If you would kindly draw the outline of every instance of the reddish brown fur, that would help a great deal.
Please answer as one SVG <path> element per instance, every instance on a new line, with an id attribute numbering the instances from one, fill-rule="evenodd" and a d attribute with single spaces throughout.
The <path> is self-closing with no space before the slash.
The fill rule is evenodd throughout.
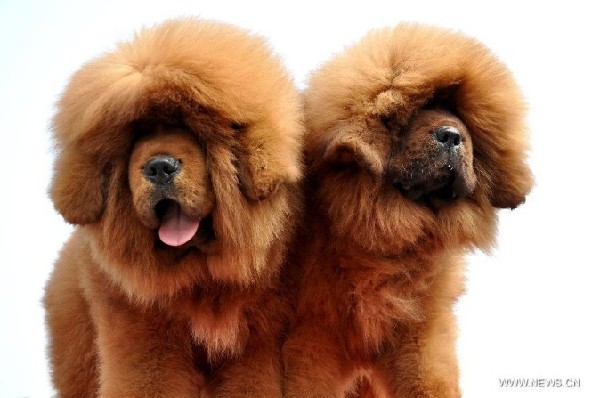
<path id="1" fill-rule="evenodd" d="M 90 62 L 75 74 L 60 101 L 54 123 L 58 153 L 51 193 L 56 209 L 77 228 L 63 250 L 48 285 L 45 298 L 54 384 L 61 397 L 234 397 L 276 397 L 281 395 L 279 349 L 285 302 L 279 298 L 278 275 L 288 241 L 292 235 L 300 205 L 298 181 L 301 175 L 300 158 L 302 127 L 299 96 L 283 68 L 261 40 L 231 26 L 189 19 L 172 21 L 141 32 L 130 42 L 120 44 L 115 51 Z M 152 189 L 140 174 L 142 165 L 152 156 L 164 152 L 182 159 L 182 169 L 173 182 L 182 209 L 192 217 L 212 216 L 216 239 L 190 243 L 195 249 L 164 248 L 157 244 L 157 220 L 149 204 Z"/>
<path id="2" fill-rule="evenodd" d="M 283 349 L 286 368 L 285 390 L 289 398 L 362 396 L 367 397 L 459 397 L 458 372 L 454 350 L 455 326 L 452 305 L 463 289 L 462 255 L 474 246 L 486 250 L 493 244 L 497 207 L 515 207 L 522 203 L 533 181 L 525 161 L 527 144 L 522 97 L 508 70 L 484 46 L 465 36 L 441 29 L 414 25 L 402 25 L 374 32 L 323 66 L 312 77 L 306 92 L 308 183 L 307 226 L 296 246 L 297 302 L 295 325 Z M 467 196 L 450 203 L 428 206 L 406 198 L 391 183 L 405 168 L 418 162 L 437 171 L 428 131 L 439 122 L 458 115 L 455 126 L 468 131 L 461 164 Z M 422 108 L 451 111 L 427 113 Z"/>

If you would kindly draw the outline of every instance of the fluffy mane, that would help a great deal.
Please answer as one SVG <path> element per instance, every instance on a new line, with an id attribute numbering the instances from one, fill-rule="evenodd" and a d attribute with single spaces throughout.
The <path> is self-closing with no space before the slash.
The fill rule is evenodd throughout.
<path id="1" fill-rule="evenodd" d="M 525 158 L 528 148 L 528 131 L 525 124 L 525 102 L 520 90 L 508 68 L 484 45 L 471 38 L 446 29 L 416 24 L 401 24 L 393 28 L 373 30 L 357 43 L 322 66 L 311 77 L 306 95 L 307 141 L 307 152 L 321 157 L 328 143 L 338 131 L 337 126 L 351 119 L 374 120 L 393 120 L 398 124 L 405 124 L 414 112 L 425 106 L 440 106 L 452 110 L 463 120 L 473 137 L 474 145 L 480 155 L 487 159 L 478 166 L 479 177 L 498 190 L 492 193 L 492 201 L 501 208 L 511 200 L 511 192 L 527 191 L 531 183 L 531 178 L 511 179 L 512 175 L 525 175 Z"/>
<path id="2" fill-rule="evenodd" d="M 59 102 L 53 125 L 58 154 L 51 194 L 57 209 L 71 223 L 89 225 L 95 255 L 108 273 L 131 295 L 146 299 L 163 294 L 170 294 L 201 279 L 208 279 L 250 284 L 277 271 L 285 245 L 291 232 L 298 206 L 296 183 L 301 175 L 302 125 L 299 96 L 287 73 L 262 39 L 238 28 L 223 24 L 190 19 L 169 21 L 156 27 L 141 30 L 131 41 L 119 44 L 116 49 L 86 64 L 74 75 Z M 161 268 L 161 257 L 151 250 L 152 231 L 143 228 L 132 215 L 130 199 L 126 184 L 126 162 L 141 125 L 176 125 L 191 131 L 206 148 L 211 183 L 218 203 L 213 216 L 219 247 L 206 257 L 206 267 L 181 266 L 174 269 Z"/>

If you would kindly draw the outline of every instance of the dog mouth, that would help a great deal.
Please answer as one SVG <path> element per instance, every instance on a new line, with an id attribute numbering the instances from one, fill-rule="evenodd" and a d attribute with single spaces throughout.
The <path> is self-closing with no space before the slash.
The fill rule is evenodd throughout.
<path id="1" fill-rule="evenodd" d="M 393 187 L 408 199 L 432 207 L 440 207 L 445 204 L 449 204 L 467 196 L 469 193 L 461 173 L 449 166 L 440 172 L 420 178 L 401 178 L 393 181 Z"/>
<path id="2" fill-rule="evenodd" d="M 197 246 L 215 238 L 212 215 L 210 214 L 202 218 L 194 217 L 187 214 L 185 210 L 177 201 L 170 199 L 162 199 L 154 206 L 154 211 L 159 221 L 158 232 L 157 230 L 159 242 L 169 247 L 178 247 Z"/>

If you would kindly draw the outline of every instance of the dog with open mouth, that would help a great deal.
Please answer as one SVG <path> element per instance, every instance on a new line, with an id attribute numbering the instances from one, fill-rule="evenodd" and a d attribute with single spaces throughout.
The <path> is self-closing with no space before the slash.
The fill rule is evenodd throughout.
<path id="1" fill-rule="evenodd" d="M 474 248 L 488 249 L 493 245 L 498 208 L 514 208 L 523 203 L 533 181 L 526 162 L 527 142 L 523 100 L 518 86 L 507 69 L 486 47 L 471 38 L 443 29 L 413 24 L 401 24 L 394 28 L 377 30 L 329 61 L 312 75 L 305 93 L 306 125 L 307 186 L 306 226 L 291 257 L 296 278 L 290 285 L 290 296 L 296 298 L 296 313 L 283 350 L 286 376 L 283 389 L 288 398 L 377 397 L 459 397 L 458 368 L 454 350 L 455 324 L 452 305 L 463 290 L 463 254 Z"/>
<path id="2" fill-rule="evenodd" d="M 131 41 L 119 44 L 115 50 L 84 65 L 73 77 L 61 98 L 52 124 L 58 149 L 50 195 L 56 208 L 76 229 L 60 255 L 46 289 L 45 304 L 49 336 L 49 353 L 54 385 L 60 397 L 281 397 L 280 353 L 284 318 L 289 310 L 280 288 L 279 273 L 301 209 L 300 179 L 303 126 L 300 99 L 291 79 L 262 39 L 227 24 L 179 18 L 139 32 Z"/>

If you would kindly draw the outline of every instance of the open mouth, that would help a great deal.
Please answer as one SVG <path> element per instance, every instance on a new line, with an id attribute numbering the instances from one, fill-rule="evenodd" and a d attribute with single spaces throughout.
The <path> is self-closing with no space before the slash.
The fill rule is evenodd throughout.
<path id="1" fill-rule="evenodd" d="M 185 212 L 177 201 L 170 199 L 162 199 L 156 205 L 154 209 L 157 217 L 160 221 L 158 229 L 158 240 L 169 247 L 181 247 L 189 243 L 193 245 L 198 245 L 215 238 L 212 216 L 210 214 L 202 219 L 192 217 L 185 213 Z"/>

